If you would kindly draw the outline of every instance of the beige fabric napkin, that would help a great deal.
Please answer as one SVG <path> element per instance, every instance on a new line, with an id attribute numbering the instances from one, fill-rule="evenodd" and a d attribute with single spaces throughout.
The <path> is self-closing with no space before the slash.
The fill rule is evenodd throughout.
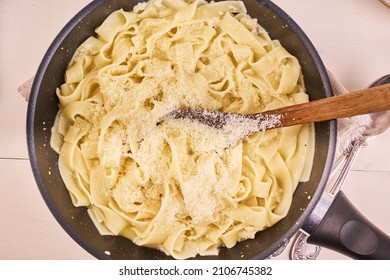
<path id="1" fill-rule="evenodd" d="M 18 92 L 24 97 L 26 101 L 28 101 L 30 94 L 30 93 L 34 79 L 34 77 L 32 77 L 26 81 L 18 87 Z"/>
<path id="2" fill-rule="evenodd" d="M 332 170 L 336 169 L 339 166 L 335 163 L 341 163 L 341 158 L 346 156 L 350 151 L 353 142 L 358 139 L 362 137 L 365 127 L 370 125 L 371 118 L 367 115 L 354 116 L 354 117 L 338 119 L 337 124 L 337 142 L 334 163 Z M 328 71 L 328 75 L 333 89 L 334 95 L 338 95 L 347 93 L 348 91 L 335 77 L 332 73 Z"/>

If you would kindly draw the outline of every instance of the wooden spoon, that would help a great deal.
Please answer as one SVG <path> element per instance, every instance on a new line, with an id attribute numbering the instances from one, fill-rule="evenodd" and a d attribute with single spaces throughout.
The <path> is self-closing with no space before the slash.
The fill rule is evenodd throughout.
<path id="1" fill-rule="evenodd" d="M 383 111 L 390 110 L 390 84 L 371 88 L 309 102 L 276 109 L 255 114 L 247 114 L 227 113 L 216 111 L 209 111 L 201 109 L 181 109 L 172 111 L 170 115 L 176 119 L 186 119 L 195 120 L 214 128 L 224 130 L 226 135 L 240 129 L 240 133 L 235 133 L 237 140 L 249 135 L 263 130 L 281 127 L 285 127 L 314 122 L 328 121 L 333 119 L 349 117 Z"/>

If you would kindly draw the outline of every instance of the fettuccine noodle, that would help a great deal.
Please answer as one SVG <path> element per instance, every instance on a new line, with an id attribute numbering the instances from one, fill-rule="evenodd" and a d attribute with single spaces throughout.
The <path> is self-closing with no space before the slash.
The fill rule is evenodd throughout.
<path id="1" fill-rule="evenodd" d="M 259 132 L 223 148 L 215 144 L 215 130 L 195 123 L 184 125 L 161 121 L 172 110 L 180 108 L 196 108 L 248 114 L 308 101 L 298 60 L 284 49 L 277 40 L 271 40 L 265 30 L 246 14 L 246 9 L 242 1 L 225 1 L 213 3 L 178 0 L 154 0 L 136 5 L 132 11 L 119 10 L 112 13 L 96 30 L 97 36 L 88 38 L 77 50 L 65 73 L 65 82 L 57 91 L 60 107 L 52 132 L 51 146 L 59 153 L 59 170 L 74 205 L 88 207 L 90 215 L 101 234 L 120 235 L 128 238 L 138 245 L 156 248 L 177 259 L 183 259 L 201 255 L 216 255 L 220 246 L 231 248 L 239 241 L 250 238 L 284 218 L 289 210 L 295 189 L 300 181 L 308 180 L 313 159 L 314 131 L 310 124 Z"/>

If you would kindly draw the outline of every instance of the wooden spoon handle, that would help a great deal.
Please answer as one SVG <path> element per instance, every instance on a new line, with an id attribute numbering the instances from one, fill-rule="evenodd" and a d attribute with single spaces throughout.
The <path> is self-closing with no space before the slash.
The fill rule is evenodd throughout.
<path id="1" fill-rule="evenodd" d="M 289 126 L 313 122 L 325 121 L 340 118 L 351 117 L 357 115 L 367 114 L 381 111 L 390 110 L 390 84 L 384 85 L 354 92 L 313 101 L 281 108 L 261 113 L 263 116 L 266 115 L 275 114 L 280 115 L 280 123 L 279 127 Z"/>

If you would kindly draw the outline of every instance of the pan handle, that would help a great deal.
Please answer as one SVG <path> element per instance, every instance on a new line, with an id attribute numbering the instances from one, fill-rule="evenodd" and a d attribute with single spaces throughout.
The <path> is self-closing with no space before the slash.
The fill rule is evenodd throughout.
<path id="1" fill-rule="evenodd" d="M 357 210 L 341 190 L 336 196 L 331 206 L 319 224 L 311 233 L 306 242 L 319 245 L 341 253 L 355 259 L 390 259 L 390 237 L 374 225 Z"/>

